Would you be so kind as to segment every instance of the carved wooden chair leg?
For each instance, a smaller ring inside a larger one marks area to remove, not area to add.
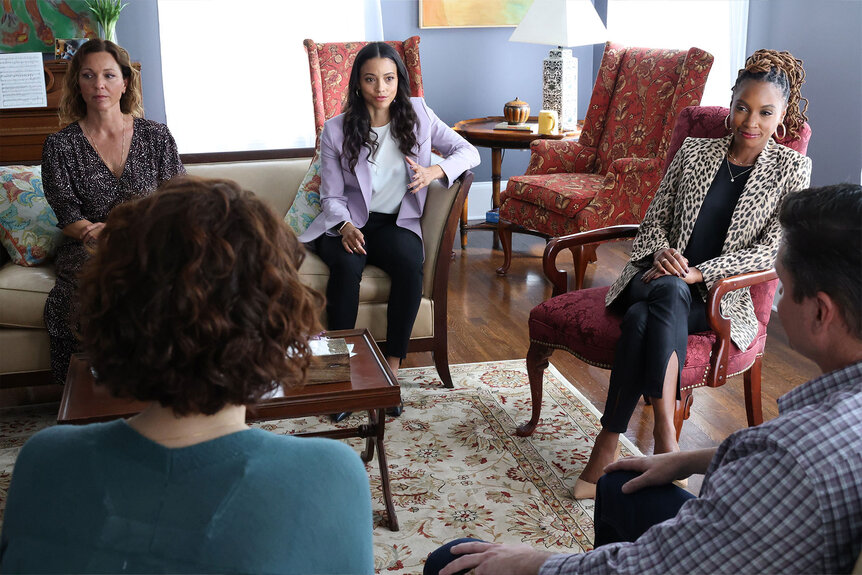
[[[526,362],[531,391],[532,411],[530,420],[517,428],[516,433],[519,436],[530,436],[534,431],[540,418],[542,403],[544,370],[548,367],[550,357],[554,351],[554,348],[532,341],[526,357]]]
[[[512,236],[511,225],[502,221],[498,222],[498,232],[502,249],[504,254],[504,264],[495,271],[499,275],[506,275],[511,264],[512,256]]]
[[[460,228],[461,250],[466,249],[467,245],[467,232],[466,227],[468,224],[468,202],[466,197],[462,207],[462,212],[460,220]],[[454,259],[454,252],[453,257]]]
[[[575,289],[578,290],[582,289],[585,276],[586,270],[588,264],[597,261],[596,248],[596,244],[586,244],[569,248],[573,258],[575,277]]]
[[[680,399],[676,401],[674,416],[674,424],[676,431],[676,436],[678,442],[679,440],[684,420],[690,416],[690,409],[693,402],[692,388],[688,388],[680,391]]]
[[[750,369],[744,373],[744,388],[746,413],[749,426],[756,426],[762,423],[763,419],[761,399],[761,379],[762,357],[758,355]]]
[[[448,348],[447,335],[444,333],[435,338],[434,347],[432,351],[432,355],[438,375],[443,383],[445,388],[454,388],[450,372],[448,360]]]

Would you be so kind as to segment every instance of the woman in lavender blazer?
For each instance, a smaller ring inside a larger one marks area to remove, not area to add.
[[[378,266],[390,276],[391,284],[387,315],[387,361],[395,374],[404,357],[421,298],[424,254],[420,223],[429,184],[437,178],[449,185],[465,171],[480,162],[477,150],[436,117],[422,98],[411,98],[409,80],[405,66],[395,50],[388,43],[369,43],[358,54],[352,68],[344,113],[327,121],[321,135],[321,213],[300,237],[331,268],[327,294],[328,329],[349,329],[354,328],[358,309],[360,281],[365,264]],[[432,146],[446,158],[431,166]]]

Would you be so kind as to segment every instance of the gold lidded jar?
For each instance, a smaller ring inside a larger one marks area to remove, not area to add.
[[[509,125],[514,125],[523,124],[528,121],[530,110],[529,104],[521,100],[516,97],[513,101],[507,102],[504,106],[504,116]]]

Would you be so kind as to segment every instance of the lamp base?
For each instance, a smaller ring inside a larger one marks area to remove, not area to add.
[[[562,130],[574,129],[577,124],[577,90],[578,62],[570,49],[565,49],[559,48],[550,50],[549,55],[543,62],[543,102],[542,109],[553,110],[557,111]]]

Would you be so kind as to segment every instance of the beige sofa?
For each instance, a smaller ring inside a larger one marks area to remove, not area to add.
[[[55,282],[52,264],[28,269],[6,261],[0,268],[0,387],[49,383],[49,343],[43,320],[43,309],[47,295]],[[451,248],[458,219],[472,179],[472,173],[468,172],[448,190],[438,183],[432,185],[422,220],[425,254],[423,297],[411,337],[410,351],[432,351],[439,376],[448,387],[452,386],[447,360],[446,297]],[[281,218],[286,214],[310,163],[310,158],[285,158],[247,161],[221,161],[210,163],[185,163],[188,171],[192,175],[232,179],[264,198]],[[385,348],[386,312],[390,281],[382,270],[370,265],[364,272],[361,284],[357,328],[368,328],[373,337]],[[328,267],[316,256],[310,253],[301,269],[304,283],[324,294],[328,276]]]

